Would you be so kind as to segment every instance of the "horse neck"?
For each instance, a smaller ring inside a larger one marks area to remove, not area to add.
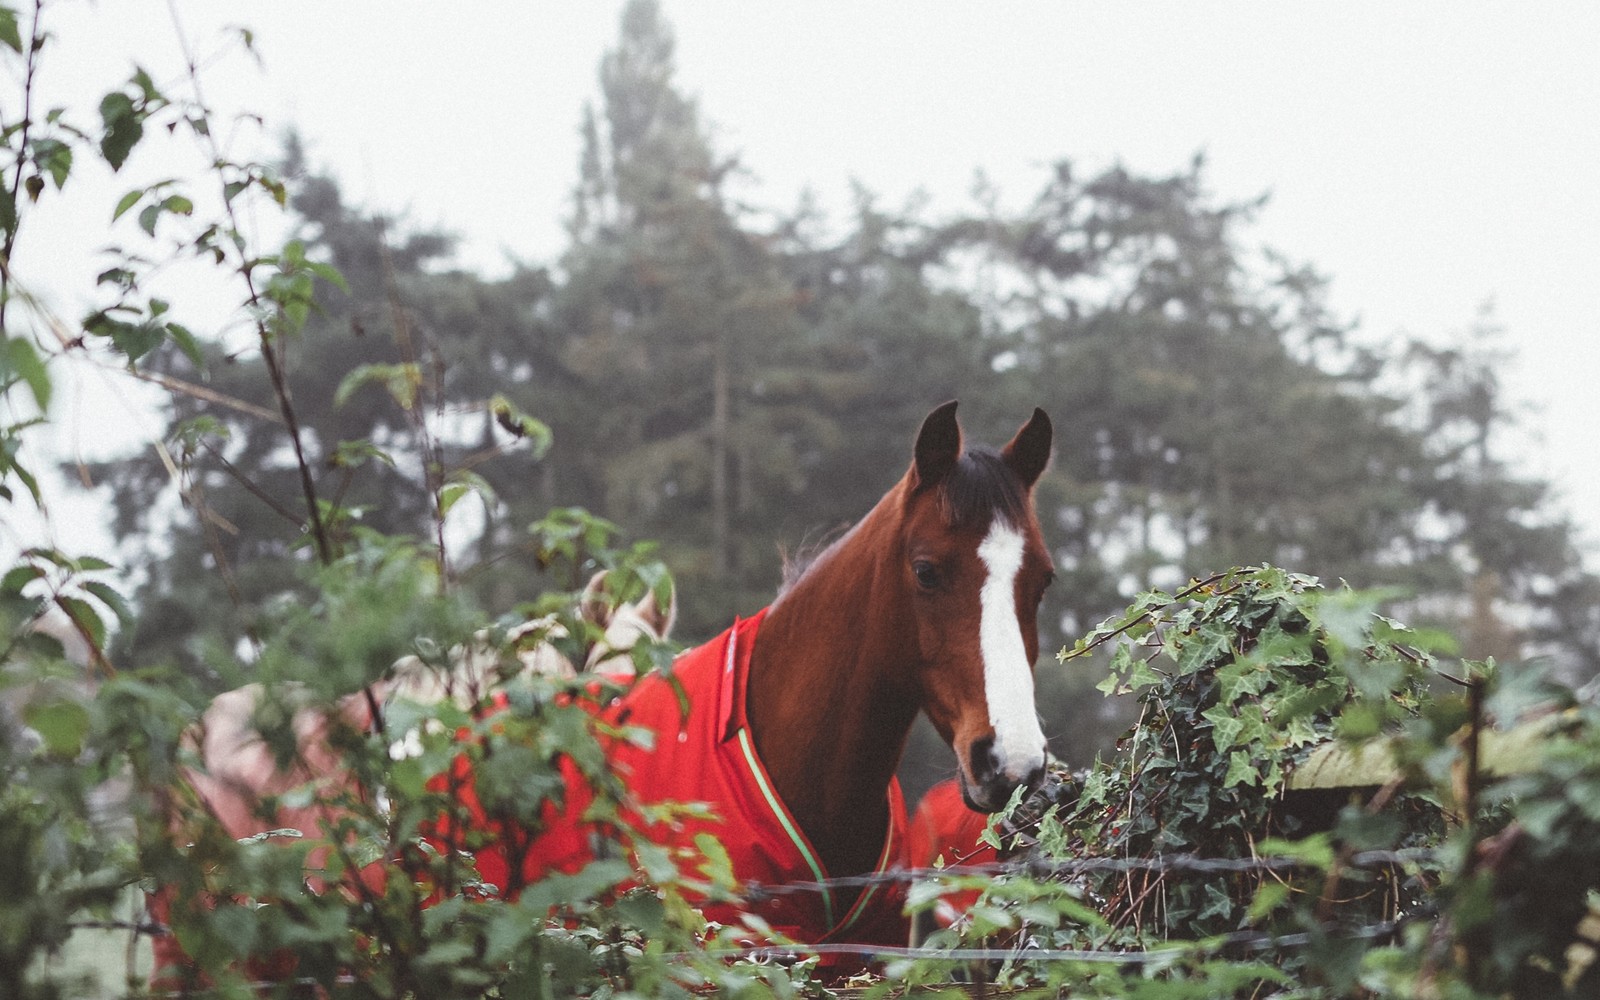
[[[900,637],[895,626],[905,619],[905,610],[897,605],[898,544],[892,512],[897,493],[891,493],[866,519],[825,553],[767,612],[752,651],[746,704],[752,735],[774,785],[834,876],[869,871],[877,860],[888,818],[886,795],[919,706],[913,680],[913,636]]]

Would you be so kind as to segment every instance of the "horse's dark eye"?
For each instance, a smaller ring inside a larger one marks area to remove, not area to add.
[[[939,584],[939,575],[937,567],[931,562],[924,560],[918,560],[913,565],[913,571],[919,586],[926,590],[932,590],[937,588]]]

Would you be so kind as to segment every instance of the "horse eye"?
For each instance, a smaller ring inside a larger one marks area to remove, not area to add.
[[[1045,594],[1048,589],[1055,581],[1055,576],[1054,572],[1047,572],[1042,580],[1036,596],[1036,603],[1042,604]]]
[[[926,590],[932,590],[937,588],[939,584],[939,576],[937,568],[934,563],[924,560],[918,560],[913,565],[913,571],[919,586]]]

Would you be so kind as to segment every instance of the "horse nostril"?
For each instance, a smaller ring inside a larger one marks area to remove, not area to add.
[[[993,735],[972,741],[969,752],[969,760],[973,778],[978,785],[988,787],[999,775],[1000,767],[999,760],[994,748],[995,742]]]
[[[1033,793],[1043,785],[1046,771],[1045,765],[1042,760],[1038,765],[1031,769],[1025,779],[1023,784],[1029,794]]]

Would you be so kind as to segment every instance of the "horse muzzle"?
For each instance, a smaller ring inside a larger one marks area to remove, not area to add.
[[[993,813],[1003,808],[1017,788],[1022,787],[1031,792],[1039,787],[1044,778],[1047,754],[1043,745],[1033,752],[1003,753],[992,734],[975,740],[969,745],[963,766],[959,769],[962,797],[967,807],[977,812]]]

